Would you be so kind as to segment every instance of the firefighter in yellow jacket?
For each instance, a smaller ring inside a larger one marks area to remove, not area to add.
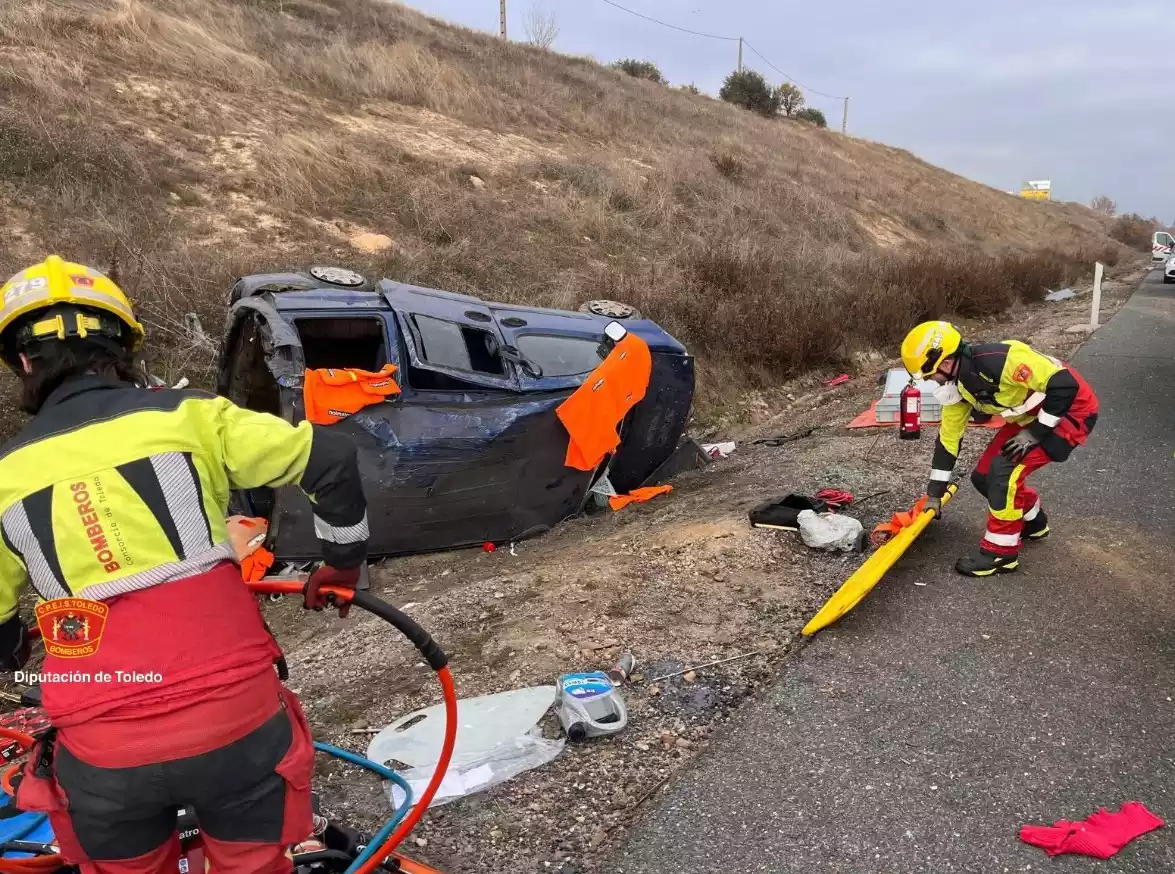
[[[932,380],[941,386],[934,394],[943,405],[942,420],[935,448],[927,491],[932,509],[939,510],[959,454],[961,442],[970,419],[989,420],[995,415],[1006,421],[978,460],[970,479],[989,504],[987,527],[977,552],[959,559],[955,568],[964,575],[983,576],[1017,570],[1022,539],[1038,540],[1049,534],[1048,522],[1037,493],[1025,480],[1048,462],[1064,462],[1076,446],[1084,444],[1098,417],[1098,400],[1090,385],[1070,366],[1014,340],[985,344],[964,343],[959,331],[947,321],[933,321],[918,325],[905,337],[900,353],[907,371],[916,378]]]
[[[0,452],[0,667],[14,671],[28,658],[28,637],[17,599],[27,582],[44,603],[65,597],[106,603],[106,618],[92,653],[70,659],[48,652],[42,668],[42,702],[53,726],[22,772],[15,800],[19,809],[47,812],[66,860],[89,872],[175,872],[179,861],[176,808],[189,806],[198,816],[212,870],[224,872],[290,872],[287,847],[311,833],[312,740],[298,700],[280,682],[272,666],[280,654],[235,563],[225,519],[230,490],[296,484],[312,498],[324,563],[307,584],[305,606],[323,610],[322,584],[355,586],[366,554],[368,525],[355,448],[346,438],[323,428],[241,409],[223,398],[196,391],[149,390],[141,386],[131,359],[145,334],[120,288],[99,271],[54,256],[13,276],[0,291],[0,356],[22,381],[24,408],[35,416]]]

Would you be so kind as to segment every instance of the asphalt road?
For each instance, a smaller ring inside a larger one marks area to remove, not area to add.
[[[977,546],[985,504],[969,485],[857,610],[807,643],[766,698],[751,706],[635,831],[613,864],[623,874],[842,872],[849,874],[1040,871],[1151,874],[1175,871],[1175,379],[1175,286],[1163,286],[1156,270],[1118,314],[1089,340],[1071,362],[1100,394],[1101,416],[1091,441],[1063,465],[1052,465],[1034,476],[1053,530],[1051,539],[1025,547],[1020,573],[975,581],[954,574],[955,557]],[[1020,825],[1078,818],[1131,800],[1142,801],[1171,825],[1137,839],[1108,862],[1068,855],[1051,859],[1018,839]]]

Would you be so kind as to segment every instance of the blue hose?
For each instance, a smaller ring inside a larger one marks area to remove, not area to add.
[[[413,792],[407,781],[397,773],[369,759],[347,750],[320,742],[314,742],[315,749],[337,758],[350,762],[371,771],[396,784],[404,791],[406,796],[404,801],[382,828],[369,842],[365,849],[346,870],[345,874],[353,874],[371,857],[390,835],[411,809],[413,802]]]
[[[5,835],[1,843],[6,844],[9,842],[20,841],[24,839],[47,821],[47,814],[41,813],[32,817],[29,821],[10,833]],[[0,855],[6,858],[24,858],[32,855],[25,853],[19,853],[17,856],[9,857],[1,850]]]

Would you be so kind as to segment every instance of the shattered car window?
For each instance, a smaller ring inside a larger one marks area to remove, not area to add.
[[[417,314],[412,317],[420,342],[420,355],[428,364],[439,367],[499,375],[504,373],[501,361],[492,351],[493,335],[485,331],[429,316]]]
[[[599,353],[599,341],[583,338],[536,334],[518,336],[517,343],[518,349],[525,357],[539,366],[544,376],[553,377],[575,376],[591,372],[602,362]]]
[[[308,369],[352,367],[376,372],[388,361],[382,320],[370,317],[354,318],[336,318],[311,317],[295,319],[295,326],[303,345],[305,365]]]

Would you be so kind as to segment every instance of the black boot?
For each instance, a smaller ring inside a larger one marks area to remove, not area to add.
[[[977,552],[959,559],[956,564],[956,570],[961,574],[974,577],[984,577],[999,573],[1012,573],[1020,566],[1018,556],[1008,556],[992,553],[980,548]]]
[[[1022,534],[1023,539],[1030,540],[1041,540],[1045,538],[1049,535],[1050,531],[1046,514],[1042,510],[1031,520],[1025,522]]]

